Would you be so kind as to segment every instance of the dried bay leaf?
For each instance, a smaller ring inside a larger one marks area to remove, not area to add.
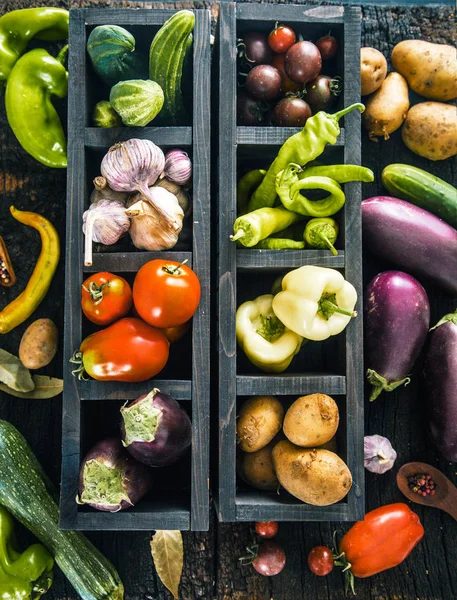
[[[157,530],[151,540],[151,551],[155,567],[158,575],[165,587],[173,594],[174,598],[178,598],[178,590],[183,568],[183,557],[184,553],[182,535],[180,530]]]
[[[35,385],[34,389],[28,392],[21,392],[12,389],[5,385],[0,383],[0,390],[18,398],[31,399],[48,399],[54,397],[63,391],[63,379],[54,378],[47,376],[34,375],[32,379]]]
[[[29,392],[34,389],[35,386],[29,371],[22,363],[19,358],[0,348],[0,382],[1,382],[13,390],[20,392]]]

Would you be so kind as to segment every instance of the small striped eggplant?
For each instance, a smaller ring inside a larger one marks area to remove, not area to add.
[[[425,343],[430,321],[430,308],[427,295],[421,284],[411,275],[398,271],[385,271],[374,277],[367,287],[365,298],[365,363],[367,367],[367,379],[373,387],[369,401],[375,400],[382,391],[392,391],[397,387],[410,381],[409,374]]]

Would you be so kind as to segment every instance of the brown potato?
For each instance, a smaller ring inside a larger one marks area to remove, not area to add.
[[[49,364],[56,354],[58,341],[58,331],[56,325],[49,319],[43,318],[35,321],[27,328],[22,337],[19,349],[19,357],[24,366],[30,369],[38,369]]]
[[[337,430],[339,422],[339,412],[337,404],[331,397],[324,394],[317,393],[298,398],[290,407],[286,413],[283,425],[283,431],[287,438],[293,443],[299,446],[306,447],[310,447],[321,446],[330,440],[335,434]]]
[[[266,491],[274,491],[278,489],[279,483],[273,466],[272,451],[276,441],[272,441],[263,448],[255,452],[247,453],[242,452],[239,459],[238,470],[239,476],[248,484],[258,489]]]
[[[361,89],[361,94],[362,96],[370,94],[379,89],[386,77],[387,71],[387,61],[383,54],[374,48],[365,47],[360,50],[360,67]]]
[[[397,130],[402,124],[406,117],[410,104],[409,100],[407,83],[403,76],[392,71],[386,78],[379,89],[366,101],[366,110],[362,114],[362,120],[365,127],[369,132],[369,137],[383,136],[385,140],[389,139],[389,134]]]
[[[242,406],[237,419],[237,438],[240,448],[246,452],[254,452],[264,447],[271,441],[281,428],[284,415],[284,410],[281,402],[272,396],[257,396],[248,399]]]
[[[322,449],[306,449],[296,446],[288,441],[282,441],[274,446],[272,455],[275,472],[281,485],[291,494],[304,502],[317,506],[325,506],[336,503],[347,495],[352,485],[352,476],[347,466],[342,459],[332,452]]]
[[[404,76],[412,90],[428,99],[442,101],[446,101],[457,98],[457,51],[455,47],[448,45],[432,43],[418,40],[406,40],[399,43],[394,47],[391,58],[395,70]]]
[[[442,160],[457,155],[457,108],[451,105],[437,102],[424,102],[415,105],[409,110],[401,132],[403,141],[408,148],[417,154],[431,160]]]

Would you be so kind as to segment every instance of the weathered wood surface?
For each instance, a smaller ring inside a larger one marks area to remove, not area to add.
[[[333,573],[326,579],[312,576],[306,568],[306,556],[311,546],[330,542],[333,530],[343,533],[347,527],[338,523],[318,524],[282,524],[278,539],[287,551],[287,566],[281,575],[270,579],[261,577],[249,567],[239,568],[237,557],[243,554],[250,537],[249,524],[216,525],[213,513],[210,533],[184,535],[186,558],[180,597],[185,600],[203,599],[208,600],[296,600],[301,599],[340,600],[344,598],[340,573]],[[65,216],[65,173],[44,168],[23,152],[7,126],[2,101],[0,112],[0,234],[4,236],[18,274],[18,285],[9,290],[0,287],[0,306],[4,306],[27,282],[39,251],[38,234],[11,220],[8,209],[10,204],[46,214],[57,226],[60,235],[64,238]],[[449,600],[457,597],[457,548],[455,544],[456,524],[450,516],[432,509],[416,507],[426,530],[424,539],[411,557],[401,566],[368,579],[357,581],[357,597],[362,600]],[[377,433],[389,437],[397,451],[399,465],[412,460],[421,460],[437,466],[455,483],[457,479],[455,465],[439,458],[425,436],[418,386],[414,380],[409,386],[366,406],[365,430],[370,434]],[[404,38],[420,38],[436,42],[455,43],[455,11],[451,7],[433,8],[392,8],[365,6],[363,10],[362,44],[372,45],[389,55],[394,44]],[[128,533],[98,532],[89,536],[117,566],[126,586],[126,597],[130,600],[170,600],[171,596],[156,578],[149,552],[149,532]],[[52,479],[57,483],[60,475],[60,445],[61,407],[60,398],[32,403],[2,395],[0,402],[0,417],[15,423],[27,438]],[[378,181],[384,164],[402,161],[424,167],[457,186],[457,166],[455,160],[432,164],[406,151],[397,134],[389,142],[374,144],[363,138],[363,161],[374,170]],[[395,487],[395,469],[383,476],[367,475],[367,509],[403,499]],[[38,310],[35,317],[52,317],[63,329],[63,260],[46,301]],[[77,595],[59,572],[47,597],[51,600],[77,599]],[[428,289],[432,306],[432,321],[455,307],[455,300]],[[0,4],[0,12],[33,5],[70,5],[67,1],[52,0],[32,2],[25,0],[6,0]],[[16,353],[24,325],[1,339],[0,344],[6,349]],[[72,1],[71,6],[146,6],[151,3]],[[386,266],[366,260],[365,281]],[[61,351],[47,371],[58,376],[63,359]],[[380,184],[364,188],[364,197],[383,191]]]

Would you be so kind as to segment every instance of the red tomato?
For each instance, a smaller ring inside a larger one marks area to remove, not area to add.
[[[193,316],[198,306],[201,292],[199,279],[193,270],[183,264],[177,262],[160,259],[155,259],[142,266],[136,275],[133,286],[133,300],[136,309],[141,318],[152,326],[162,329],[183,324]]]
[[[170,343],[173,343],[181,339],[189,331],[191,324],[190,320],[181,325],[170,327],[163,329],[163,333]]]
[[[334,560],[332,551],[328,548],[324,546],[318,546],[313,548],[310,552],[308,556],[308,565],[310,569],[315,575],[322,576],[328,575],[333,569],[334,565]]]
[[[298,83],[293,82],[288,76],[285,71],[284,62],[285,54],[276,54],[271,64],[280,71],[282,78],[282,95],[286,96],[285,95],[289,92],[296,93],[302,89],[302,85]]]
[[[284,549],[274,542],[270,541],[266,541],[261,543],[258,549],[257,556],[253,561],[252,564],[255,570],[259,573],[265,576],[273,576],[279,574],[284,568],[286,561]]]
[[[92,322],[98,325],[105,326],[110,324],[116,320],[127,315],[132,305],[132,291],[130,286],[124,278],[107,272],[99,272],[86,279],[82,285],[81,298],[81,305],[84,315]]]
[[[279,53],[284,53],[294,44],[296,40],[296,36],[294,31],[290,27],[283,25],[281,25],[274,28],[269,35],[268,39],[268,43],[270,47],[274,52]]]
[[[258,536],[266,539],[273,538],[277,534],[278,530],[278,523],[274,521],[267,522],[255,522],[255,531]]]

